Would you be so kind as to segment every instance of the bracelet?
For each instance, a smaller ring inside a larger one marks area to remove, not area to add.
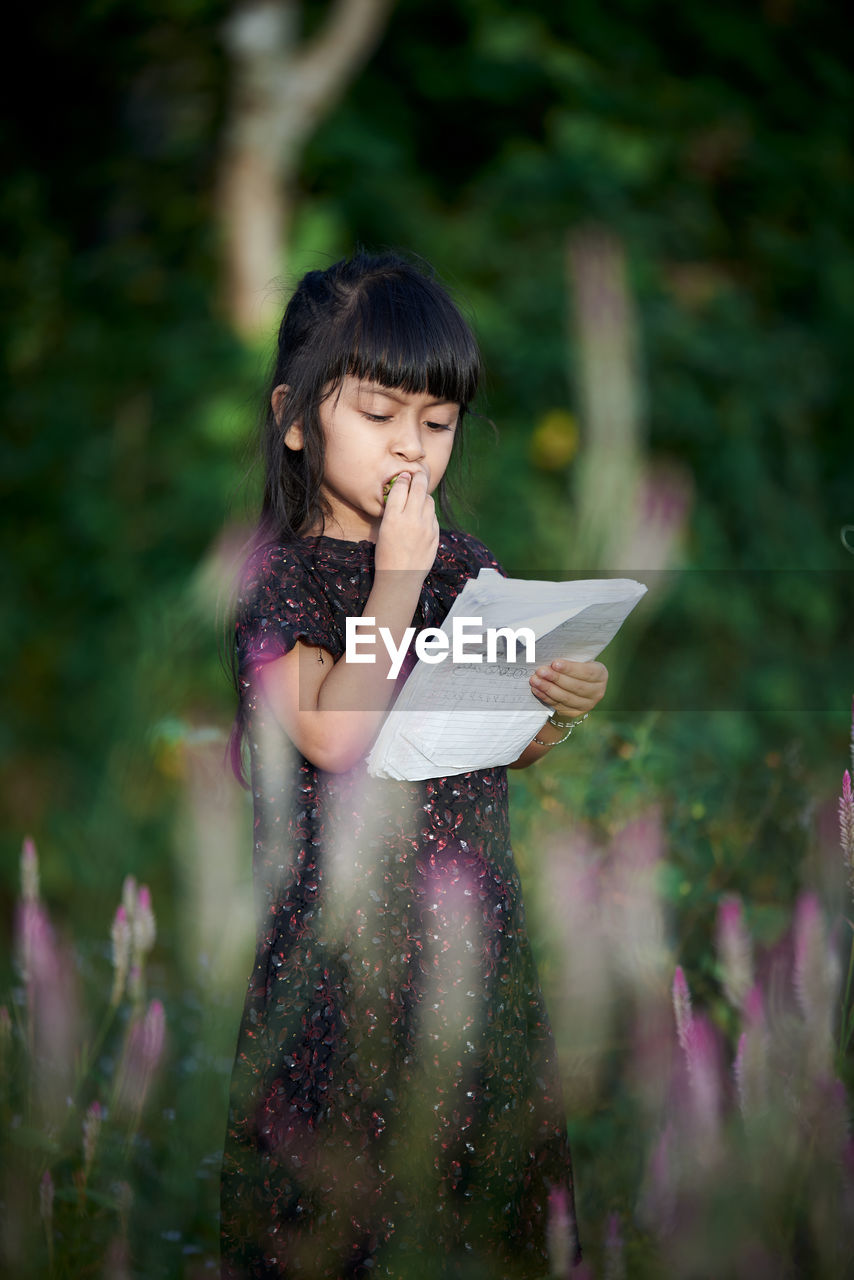
[[[538,745],[549,747],[560,745],[570,737],[574,728],[582,724],[588,717],[589,713],[585,713],[579,720],[565,720],[553,713],[549,718],[548,722],[558,729],[565,730],[564,736],[553,742],[545,742],[536,736],[532,741]]]

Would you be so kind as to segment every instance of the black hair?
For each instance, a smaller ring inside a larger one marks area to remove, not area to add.
[[[441,282],[396,253],[373,255],[359,253],[324,270],[311,271],[304,276],[288,304],[281,323],[261,437],[265,472],[262,508],[254,545],[291,539],[310,530],[322,529],[330,511],[321,491],[324,467],[324,442],[318,409],[325,398],[336,391],[346,375],[413,393],[425,393],[460,405],[457,435],[478,387],[481,357],[471,330]],[[285,444],[286,431],[297,420],[303,424],[303,448],[294,451]],[[274,389],[280,385],[289,388],[278,420],[269,402]],[[440,509],[446,515],[448,497],[444,477],[437,490]]]
[[[288,542],[308,532],[322,531],[330,509],[322,493],[325,453],[319,410],[324,400],[335,393],[347,375],[411,393],[424,393],[460,405],[454,452],[460,452],[462,423],[477,390],[481,372],[480,353],[473,333],[445,288],[431,271],[395,253],[371,254],[360,252],[323,270],[310,271],[302,278],[287,306],[280,327],[261,429],[264,482],[261,514],[250,543],[250,554],[269,543]],[[235,774],[245,784],[240,746],[245,728],[244,707],[240,702],[228,749]],[[296,451],[285,444],[285,436],[295,421],[302,424],[303,447]],[[441,513],[447,518],[449,490],[444,476],[436,492]],[[273,391],[281,385],[288,389],[278,416],[271,405]],[[232,650],[232,675],[239,691],[238,655]]]

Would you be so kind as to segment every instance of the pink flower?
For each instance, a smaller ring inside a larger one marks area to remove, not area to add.
[[[84,1178],[88,1177],[93,1163],[103,1117],[102,1110],[99,1101],[93,1101],[87,1109],[82,1125],[83,1136]]]
[[[127,913],[128,918],[132,919],[135,910],[137,894],[137,886],[135,877],[131,875],[127,875],[123,881],[122,896],[122,903]]]
[[[132,920],[134,951],[135,958],[140,959],[152,950],[156,937],[156,922],[151,906],[151,896],[148,887],[144,885],[138,889]]]
[[[159,1063],[165,1040],[165,1011],[161,1001],[156,999],[151,1001],[143,1021],[142,1050],[143,1059],[149,1071],[153,1071]]]
[[[753,966],[752,943],[745,924],[741,901],[736,895],[723,898],[719,907],[717,923],[717,948],[724,991],[731,1004],[740,1008],[753,983]]]
[[[39,901],[24,901],[19,904],[16,922],[16,948],[19,967],[26,987],[28,1044],[32,1057],[32,1092],[51,1119],[56,1120],[63,1109],[77,1050],[77,1004],[74,980],[74,961],[69,949],[58,945],[46,910]]]
[[[693,1016],[687,1028],[685,1050],[688,1068],[692,1117],[695,1124],[699,1151],[711,1150],[718,1135],[722,1100],[722,1087],[717,1039],[709,1021],[704,1016]]]
[[[143,1106],[154,1074],[162,1056],[165,1039],[165,1017],[163,1005],[159,1000],[152,1000],[143,1016],[135,1016],[128,1029],[116,1089],[117,1108],[121,1111],[139,1113]]]
[[[640,478],[635,524],[631,534],[633,564],[653,571],[669,567],[677,554],[693,499],[693,487],[690,472],[671,464],[655,463],[647,466]]]
[[[39,869],[36,848],[33,839],[28,837],[24,840],[22,848],[20,877],[21,881],[21,895],[24,902],[35,903],[39,898]]]
[[[848,875],[848,885],[854,893],[854,796],[852,796],[851,776],[847,768],[843,775],[842,795],[839,800],[838,810],[839,814],[840,841],[845,865]]]
[[[836,1167],[844,1169],[844,1165],[850,1122],[847,1093],[844,1083],[837,1078],[827,1078],[817,1083],[807,1104],[811,1136],[818,1151]]]
[[[54,946],[53,933],[46,910],[38,900],[24,898],[18,907],[16,918],[16,947],[18,963],[22,977],[29,990],[38,975],[47,974],[53,964]]]
[[[836,951],[829,945],[822,912],[815,893],[805,892],[800,895],[796,906],[794,926],[794,986],[797,999],[807,1030],[806,1042],[809,1059],[809,1069],[814,1078],[828,1075],[832,1056],[834,1010],[840,975]]]
[[[672,1228],[675,1214],[678,1174],[675,1168],[673,1129],[669,1120],[650,1155],[639,1206],[641,1219],[645,1225],[660,1235],[666,1235]]]
[[[617,831],[612,838],[608,871],[603,888],[603,914],[616,972],[621,973],[643,999],[660,987],[661,980],[669,968],[669,954],[657,876],[664,844],[660,813],[653,807]]]
[[[692,1008],[690,992],[682,967],[677,965],[675,972],[672,987],[672,995],[678,1038],[682,1048],[687,1053],[688,1030],[692,1020]]]
[[[768,1096],[769,1035],[764,1012],[764,1004],[761,990],[757,984],[748,993],[743,1005],[744,1029],[740,1037],[733,1069],[737,1087],[740,1110],[745,1118],[757,1115],[765,1106]]]
[[[628,823],[614,835],[612,845],[615,856],[628,867],[635,871],[654,870],[661,861],[664,842],[661,813],[654,806]]]
[[[111,1002],[117,1005],[126,987],[135,1006],[141,1004],[144,996],[144,967],[145,957],[152,948],[156,937],[156,922],[151,906],[151,895],[147,886],[138,886],[133,876],[127,875],[123,884],[122,902],[117,910],[112,929],[114,972],[114,980]]]
[[[548,1203],[547,1244],[552,1276],[562,1278],[569,1277],[576,1251],[576,1235],[574,1219],[570,1207],[569,1193],[565,1186],[557,1186],[550,1189]]]
[[[122,903],[118,907],[111,928],[112,957],[114,973],[111,1004],[115,1006],[119,1003],[124,992],[129,967],[132,936],[131,927],[126,906]]]
[[[620,1231],[619,1214],[613,1213],[608,1217],[605,1247],[604,1280],[625,1280],[626,1272],[623,1242]]]
[[[743,1009],[744,1017],[750,1025],[763,1024],[765,1020],[764,1003],[761,987],[757,983],[748,992],[744,1002]]]

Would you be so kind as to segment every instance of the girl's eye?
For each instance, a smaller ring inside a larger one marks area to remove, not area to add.
[[[454,423],[449,424],[428,422],[426,424],[431,430],[438,431],[449,431],[453,429]]]
[[[365,412],[364,415],[368,421],[379,423],[389,421],[389,417],[388,416],[373,414]]]

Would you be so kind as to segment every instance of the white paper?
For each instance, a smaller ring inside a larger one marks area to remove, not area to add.
[[[536,638],[536,662],[526,663],[524,646],[519,644],[515,662],[457,663],[450,656],[435,665],[418,661],[384,723],[368,758],[368,771],[375,776],[411,780],[450,775],[507,764],[518,757],[545,721],[546,709],[535,697],[527,681],[535,669],[559,657],[588,662],[599,654],[646,591],[646,586],[630,579],[592,579],[563,582],[532,581],[505,578],[493,569],[481,569],[477,578],[467,581],[440,628],[451,640],[454,618],[482,618],[484,644],[467,642],[466,651],[486,653],[485,631],[490,628],[529,626]]]

